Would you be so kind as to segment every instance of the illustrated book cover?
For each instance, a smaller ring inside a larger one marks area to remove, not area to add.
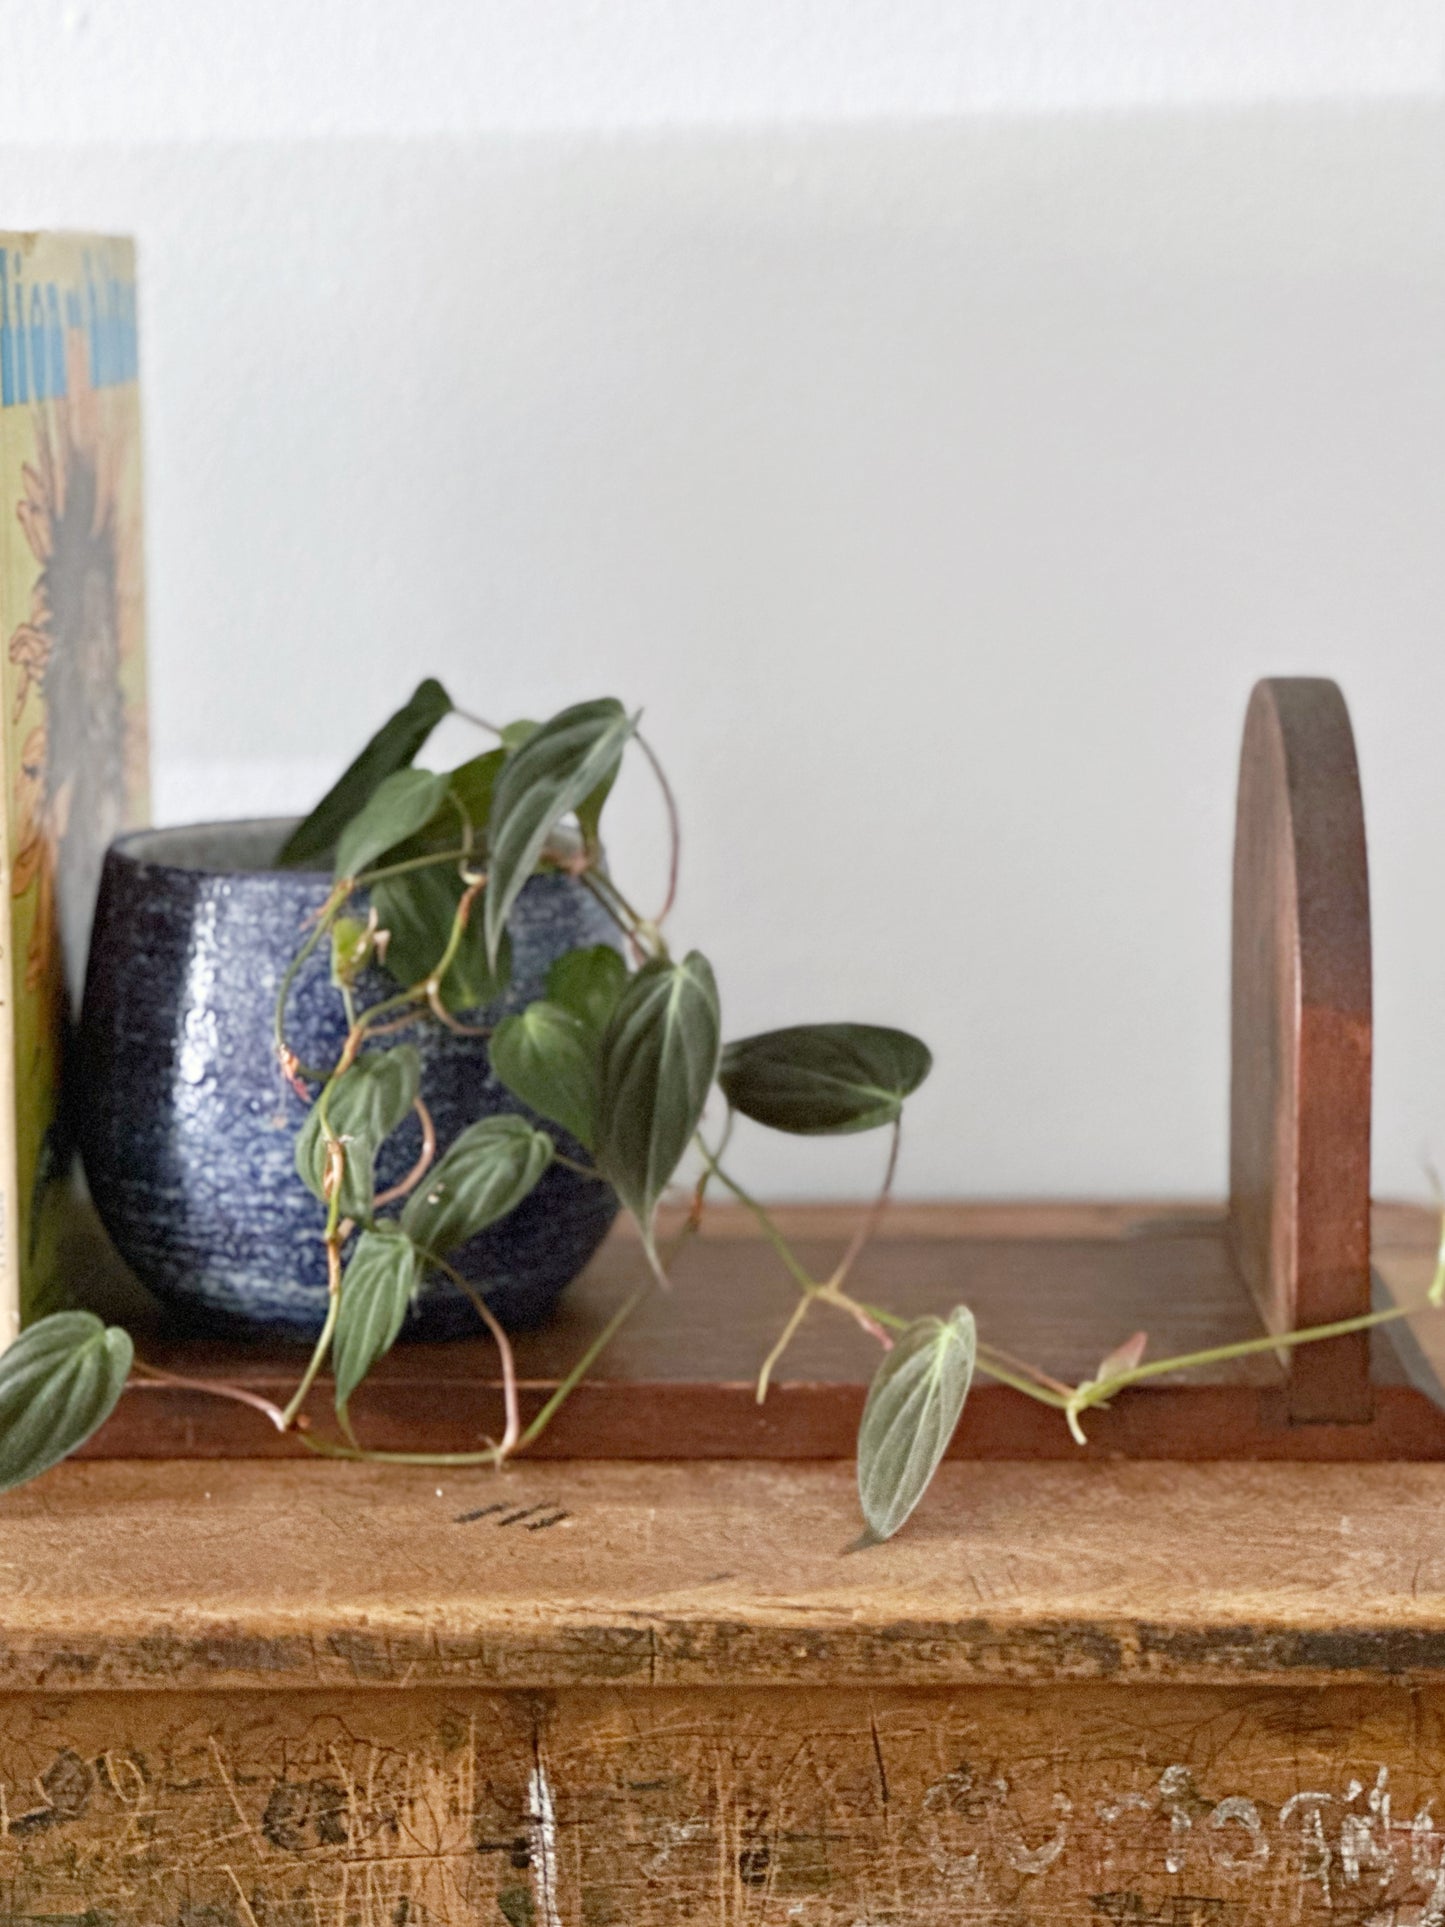
[[[146,819],[147,779],[141,460],[134,250],[125,239],[69,233],[0,233],[0,790],[4,876],[0,897],[0,1347],[14,1335],[22,1318],[52,1300],[66,1198],[74,1194],[61,1082],[68,1037],[78,1013],[90,926],[103,852],[118,830]]]

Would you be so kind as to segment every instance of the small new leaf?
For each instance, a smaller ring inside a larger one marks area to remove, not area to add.
[[[384,779],[339,836],[335,861],[336,876],[354,878],[429,823],[444,803],[447,790],[447,777],[407,767]]]
[[[371,1216],[374,1185],[373,1170],[377,1149],[413,1106],[420,1085],[420,1058],[414,1046],[402,1044],[362,1055],[336,1082],[327,1101],[327,1117],[333,1135],[340,1140],[345,1157],[340,1196],[340,1214],[365,1223]],[[319,1099],[307,1116],[296,1138],[295,1165],[299,1176],[316,1197],[325,1201],[327,1152]]]
[[[922,1497],[954,1433],[970,1387],[976,1355],[975,1322],[969,1309],[959,1306],[945,1321],[931,1316],[917,1320],[904,1331],[875,1374],[865,1406],[858,1437],[857,1472],[861,1504],[870,1532],[881,1541],[897,1532]]]
[[[531,1108],[562,1127],[590,1152],[595,1146],[600,1079],[598,1038],[575,1013],[544,999],[503,1020],[494,1031],[490,1046],[491,1068],[506,1087]]]
[[[451,698],[434,677],[421,682],[407,703],[387,720],[308,816],[289,837],[280,854],[281,867],[321,866],[334,848],[343,830],[365,805],[381,782],[396,771],[410,765],[438,723],[452,710]]]
[[[488,959],[495,963],[508,914],[558,822],[581,805],[612,776],[634,726],[618,702],[608,698],[569,707],[538,728],[509,757],[496,784],[488,826],[488,884],[483,920]]]
[[[650,1242],[656,1205],[680,1162],[697,1127],[717,1069],[720,1040],[719,998],[708,960],[695,950],[680,962],[653,960],[630,978],[616,1006],[602,1041],[602,1082],[596,1155],[600,1167]]]
[[[395,1225],[383,1224],[361,1233],[343,1273],[339,1311],[333,1345],[336,1411],[345,1425],[349,1399],[373,1366],[391,1348],[401,1328],[409,1302],[420,1279],[420,1256],[409,1239]]]
[[[371,958],[374,934],[370,923],[347,917],[338,917],[331,927],[331,977],[333,985],[340,987],[352,986]]]
[[[52,1467],[87,1440],[110,1414],[123,1390],[134,1351],[128,1334],[117,1327],[107,1327],[92,1312],[63,1311],[44,1318],[25,1329],[0,1358],[0,1491],[19,1485]]]
[[[926,1045],[908,1033],[886,1027],[842,1023],[799,1026],[763,1033],[729,1044],[723,1053],[719,1081],[733,1109],[760,1123],[791,1134],[816,1135],[854,1133],[895,1122],[905,1099],[923,1082],[932,1065]]]
[[[618,951],[606,944],[568,951],[551,965],[547,979],[547,999],[574,1015],[599,1038],[605,1030],[627,983],[629,974],[626,962]]]
[[[514,1209],[534,1188],[552,1160],[554,1149],[551,1137],[513,1114],[485,1118],[464,1130],[404,1206],[401,1227],[422,1250],[442,1257]]]
[[[1122,1374],[1134,1371],[1142,1362],[1147,1349],[1148,1339],[1146,1332],[1139,1331],[1109,1352],[1099,1364],[1092,1383],[1103,1384]]]

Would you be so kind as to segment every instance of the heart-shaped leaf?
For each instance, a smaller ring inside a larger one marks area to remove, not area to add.
[[[496,784],[488,828],[488,887],[483,908],[483,924],[488,958],[495,963],[509,912],[560,819],[578,808],[613,774],[634,724],[617,701],[608,698],[569,707],[541,726],[510,755]]]
[[[63,1311],[43,1318],[23,1331],[0,1357],[0,1491],[17,1486],[49,1469],[86,1441],[108,1417],[121,1394],[132,1363],[133,1349],[128,1333],[117,1327],[107,1327],[92,1312]]]
[[[342,1215],[364,1223],[371,1217],[374,1184],[373,1173],[376,1151],[412,1108],[420,1086],[420,1058],[414,1046],[402,1044],[364,1054],[336,1081],[327,1100],[327,1117],[333,1135],[341,1141],[345,1157],[339,1205]],[[326,1141],[321,1126],[320,1100],[307,1115],[295,1142],[295,1164],[299,1176],[316,1197],[325,1201]]]
[[[616,781],[620,766],[615,763],[611,770],[591,793],[577,804],[575,813],[586,847],[590,850],[596,850],[600,844],[600,821],[603,810]]]
[[[422,681],[406,704],[388,719],[308,816],[289,837],[278,858],[283,867],[322,866],[348,823],[356,816],[385,778],[410,765],[438,723],[452,710],[451,699],[441,684],[432,677]]]
[[[479,834],[485,831],[489,818],[496,781],[506,761],[505,749],[496,749],[471,759],[451,772],[447,779],[447,789]]]
[[[338,877],[356,877],[386,853],[415,834],[431,821],[446,800],[447,777],[407,767],[384,779],[338,837],[334,871]]]
[[[588,1150],[594,1149],[600,1086],[599,1038],[577,1015],[555,1003],[542,1000],[501,1021],[489,1042],[492,1068],[505,1086],[531,1108],[561,1126]]]
[[[388,932],[384,960],[386,970],[403,989],[425,981],[445,952],[466,885],[453,863],[443,863],[378,880],[370,889],[380,928]],[[504,933],[495,971],[488,964],[482,931],[481,903],[474,901],[456,954],[441,984],[442,1001],[450,1011],[473,1010],[497,1001],[504,994],[510,974],[510,944]]]
[[[443,1256],[510,1212],[532,1191],[554,1157],[552,1138],[514,1114],[485,1118],[464,1130],[405,1205],[400,1223],[407,1234],[425,1252]]]
[[[650,1243],[655,1209],[697,1128],[717,1068],[720,1039],[719,1000],[712,969],[702,954],[693,951],[681,962],[652,960],[627,982],[602,1040],[602,1092],[596,1152],[598,1163]]]
[[[420,1256],[408,1237],[395,1224],[384,1223],[361,1233],[344,1270],[333,1350],[336,1409],[344,1423],[349,1399],[375,1363],[393,1346],[420,1278]]]
[[[569,951],[552,963],[547,978],[547,997],[550,1002],[571,1013],[599,1038],[609,1022],[630,976],[625,960],[613,947],[604,944]]]
[[[932,1066],[926,1045],[906,1032],[878,1026],[844,1023],[798,1026],[764,1033],[729,1044],[723,1053],[719,1081],[730,1104],[745,1116],[777,1130],[804,1135],[852,1133],[895,1122],[905,1098],[921,1084]]]
[[[975,1321],[968,1308],[957,1307],[945,1321],[929,1316],[910,1324],[884,1359],[873,1379],[860,1425],[857,1458],[858,1487],[864,1515],[871,1532],[881,1541],[896,1533],[922,1497],[954,1433],[970,1387],[976,1355]]]

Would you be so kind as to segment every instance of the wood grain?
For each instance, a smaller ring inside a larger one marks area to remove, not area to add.
[[[1367,857],[1358,772],[1348,713],[1337,685],[1323,679],[1291,678],[1259,682],[1249,703],[1240,764],[1234,869],[1230,1209],[1234,1255],[1270,1329],[1280,1331],[1353,1317],[1370,1304],[1369,1181],[1372,996]],[[1366,1339],[1354,1334],[1297,1351],[1289,1362],[1286,1406],[1292,1422],[1362,1422],[1370,1417],[1369,1351]]]
[[[520,1689],[605,1685],[947,1685],[1085,1680],[1219,1684],[1445,1680],[1445,1466],[947,1465],[906,1532],[885,1546],[853,1552],[860,1524],[852,1468],[827,1464],[521,1464],[506,1474],[432,1475],[411,1468],[231,1463],[69,1464],[0,1500],[0,1692],[217,1689],[267,1693],[430,1685]]]

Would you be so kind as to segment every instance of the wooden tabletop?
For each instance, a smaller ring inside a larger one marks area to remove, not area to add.
[[[859,1525],[851,1469],[843,1464],[542,1464],[462,1477],[362,1465],[72,1463],[0,1501],[0,1684],[8,1689],[364,1687],[443,1683],[500,1686],[852,1683],[911,1685],[1053,1679],[1203,1682],[1431,1678],[1445,1669],[1445,1467],[1422,1465],[949,1464],[906,1532],[886,1546],[850,1551]]]

